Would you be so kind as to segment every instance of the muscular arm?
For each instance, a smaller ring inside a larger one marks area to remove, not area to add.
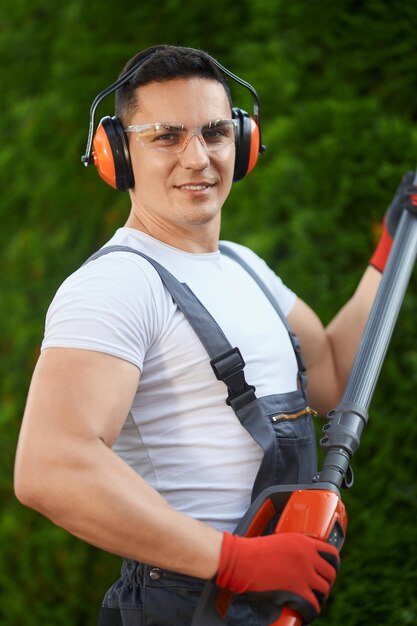
[[[81,539],[112,553],[202,578],[210,578],[217,571],[222,537],[221,533],[172,509],[167,502],[111,450],[129,410],[138,386],[140,372],[134,365],[115,357],[87,350],[51,348],[42,353],[33,376],[19,440],[15,470],[15,489],[18,499],[24,504],[33,508]]]
[[[288,318],[289,322],[295,333],[299,336],[307,369],[309,400],[313,408],[324,414],[337,405],[342,396],[367,318],[379,285],[381,274],[374,268],[369,266],[365,272],[353,296],[339,312],[325,329],[317,316],[303,301],[298,299]]]

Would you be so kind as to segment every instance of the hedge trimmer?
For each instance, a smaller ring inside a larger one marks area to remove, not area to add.
[[[410,195],[412,205],[403,210],[389,258],[356,355],[348,382],[340,404],[328,414],[329,420],[323,427],[324,435],[320,442],[325,454],[321,470],[312,477],[312,483],[307,485],[288,485],[274,486],[265,490],[255,499],[235,531],[238,535],[250,537],[262,535],[273,522],[275,533],[290,532],[301,532],[333,544],[340,551],[344,541],[347,524],[347,516],[338,489],[351,487],[353,483],[353,474],[350,464],[351,458],[358,448],[363,430],[368,421],[368,411],[388,347],[406,291],[417,253],[417,195]],[[192,626],[224,626],[227,622],[227,612],[234,595],[230,591],[220,589],[211,581],[206,584],[194,615]],[[299,626],[303,623],[300,614],[286,606],[276,607],[270,604],[270,626]],[[413,184],[417,186],[417,172]]]

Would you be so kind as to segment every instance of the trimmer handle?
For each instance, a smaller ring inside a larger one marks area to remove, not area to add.
[[[241,536],[252,537],[264,534],[287,532],[300,532],[333,544],[340,551],[344,540],[347,523],[347,516],[337,488],[329,482],[305,485],[284,485],[271,487],[263,491],[255,500],[237,527],[234,533]],[[214,582],[209,581],[205,586],[193,617],[192,626],[227,626],[227,612],[234,595],[229,591],[220,589]],[[303,622],[300,615],[288,607],[271,607],[270,626],[301,626]],[[268,532],[269,527],[274,525],[274,529]]]

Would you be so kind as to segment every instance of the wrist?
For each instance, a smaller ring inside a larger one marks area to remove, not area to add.
[[[216,583],[220,588],[229,590],[235,593],[243,593],[249,590],[247,586],[248,579],[250,576],[246,567],[240,567],[240,552],[243,547],[246,558],[248,557],[248,549],[250,554],[251,541],[246,538],[235,535],[228,532],[224,532],[220,555],[218,571],[216,579]],[[254,553],[251,558],[256,558]],[[242,541],[244,544],[242,547]]]
[[[234,535],[226,531],[223,535],[216,576],[216,583],[219,587],[224,589],[228,588],[228,584],[231,574],[229,566],[232,560],[229,556],[230,552],[233,550],[234,544]]]

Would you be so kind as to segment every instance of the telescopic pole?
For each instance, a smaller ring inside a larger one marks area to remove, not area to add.
[[[349,464],[350,459],[359,446],[361,434],[368,420],[368,411],[393,331],[404,297],[417,254],[417,206],[416,213],[404,209],[398,226],[389,258],[382,277],[372,309],[364,330],[359,348],[352,366],[351,373],[340,404],[328,414],[330,421],[322,428],[325,435],[320,442],[326,453],[321,471],[313,477],[313,482],[329,482],[339,487],[350,487],[353,483],[353,474]],[[417,185],[417,173],[413,184]]]

